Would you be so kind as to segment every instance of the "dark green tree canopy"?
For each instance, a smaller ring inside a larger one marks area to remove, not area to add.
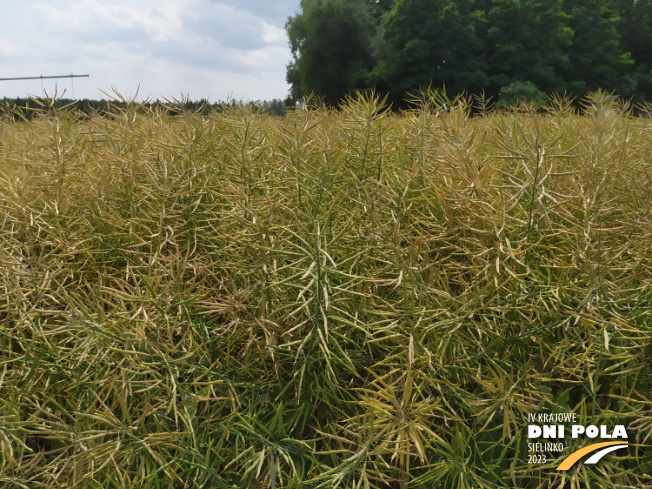
[[[620,37],[617,30],[617,18],[611,15],[600,0],[569,0],[565,2],[569,18],[569,26],[573,33],[572,44],[569,49],[569,57],[570,65],[564,75],[566,81],[565,88],[572,93],[582,94],[588,91],[594,91],[600,88],[615,89],[620,93],[626,90],[626,83],[625,75],[632,69],[633,61],[629,53],[623,53],[621,48]]]
[[[572,43],[573,33],[568,24],[568,16],[563,12],[561,0],[494,0],[488,15],[489,19],[488,37],[491,49],[489,57],[492,84],[490,88],[494,91],[515,81],[530,81],[545,92],[564,91],[563,73],[567,72],[570,62],[569,49]]]
[[[336,105],[344,95],[351,90],[373,88],[391,94],[393,102],[400,104],[407,94],[428,86],[445,87],[449,94],[466,93],[497,96],[501,88],[517,83],[530,82],[545,93],[566,93],[578,96],[600,88],[617,93],[625,97],[652,98],[652,0],[302,0],[302,12],[288,20],[287,29],[294,58],[288,67],[287,76],[294,98],[313,93]]]
[[[291,85],[291,96],[298,98],[313,93],[324,98],[328,103],[335,104],[350,90],[357,88],[366,83],[365,79],[374,62],[371,52],[371,42],[373,30],[372,11],[373,4],[365,0],[301,0],[301,12],[287,21],[286,26],[293,58],[287,70],[287,80]]]
[[[624,78],[631,84],[631,90],[638,100],[645,99],[652,102],[652,0],[613,0],[607,3],[617,18],[616,25],[622,40],[622,50],[631,53],[634,64],[633,71]]]
[[[385,59],[380,60],[376,73],[378,77],[395,96],[401,96],[406,92],[410,92],[431,84],[438,86],[446,85],[450,92],[457,93],[465,90],[478,91],[488,84],[485,33],[486,29],[484,13],[474,9],[473,0],[464,0],[453,2],[442,0],[399,0],[394,9],[385,20],[385,40],[387,44],[387,53]]]

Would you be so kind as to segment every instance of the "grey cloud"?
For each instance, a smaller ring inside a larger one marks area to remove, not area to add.
[[[184,66],[191,66],[195,68],[217,69],[234,73],[246,73],[251,71],[250,67],[232,60],[227,56],[223,49],[216,46],[201,50],[192,50],[173,42],[164,42],[157,44],[155,48],[150,51],[151,56],[159,59],[163,59]]]
[[[184,18],[184,29],[193,34],[212,39],[216,41],[222,46],[228,48],[236,48],[242,50],[254,50],[263,48],[268,44],[263,37],[263,25],[261,20],[253,18],[249,15],[244,13],[228,11],[224,12],[212,11],[198,18]]]
[[[288,16],[293,14],[299,11],[300,4],[300,0],[210,0],[211,3],[228,5],[237,9],[249,12],[263,19],[280,27],[283,27]]]
[[[93,26],[77,35],[77,39],[81,42],[89,44],[108,44],[114,42],[125,43],[131,45],[146,42],[151,38],[144,29],[134,26],[122,26],[114,24],[103,23],[101,26]]]

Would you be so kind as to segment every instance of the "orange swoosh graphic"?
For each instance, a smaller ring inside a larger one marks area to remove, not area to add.
[[[627,445],[627,442],[619,441],[613,442],[606,442],[594,444],[590,445],[579,450],[570,455],[558,466],[556,470],[561,471],[570,469],[580,458],[587,454],[605,447],[616,445]]]

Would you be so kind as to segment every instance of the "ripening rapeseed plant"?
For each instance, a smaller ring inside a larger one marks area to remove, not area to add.
[[[351,98],[338,112],[321,108],[298,110],[281,119],[238,107],[205,116],[190,112],[175,116],[134,106],[88,118],[71,111],[45,111],[28,122],[0,121],[0,485],[7,488],[360,487],[443,488],[646,487],[651,484],[652,372],[652,123],[596,94],[581,115],[562,99],[545,113],[523,110],[472,114],[467,103],[442,104],[427,98],[411,112],[390,113],[376,96]],[[626,424],[630,452],[559,474],[554,456],[542,465],[528,465],[526,428],[528,411],[572,411],[589,424]]]

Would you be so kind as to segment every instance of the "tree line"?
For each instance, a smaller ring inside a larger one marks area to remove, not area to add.
[[[448,94],[468,93],[496,97],[503,91],[532,87],[544,94],[558,93],[581,97],[588,92],[602,89],[637,102],[652,101],[652,0],[301,0],[301,11],[288,19],[286,26],[293,58],[287,67],[287,80],[291,87],[291,98],[298,99],[314,93],[333,106],[352,90],[372,89],[388,94],[393,103],[401,105],[409,94],[429,86],[446,89]]]
[[[63,111],[70,109],[84,115],[105,115],[118,112],[131,107],[143,113],[153,110],[161,110],[170,115],[177,115],[188,111],[205,115],[215,111],[222,112],[233,108],[239,105],[244,105],[253,110],[267,113],[276,116],[284,116],[286,112],[286,107],[291,104],[289,99],[284,100],[278,99],[243,102],[239,101],[225,101],[211,102],[206,99],[195,101],[187,100],[167,101],[163,102],[159,100],[137,103],[126,100],[98,100],[92,99],[42,98],[4,98],[0,100],[0,117],[16,120],[30,120],[36,115],[51,111]]]

